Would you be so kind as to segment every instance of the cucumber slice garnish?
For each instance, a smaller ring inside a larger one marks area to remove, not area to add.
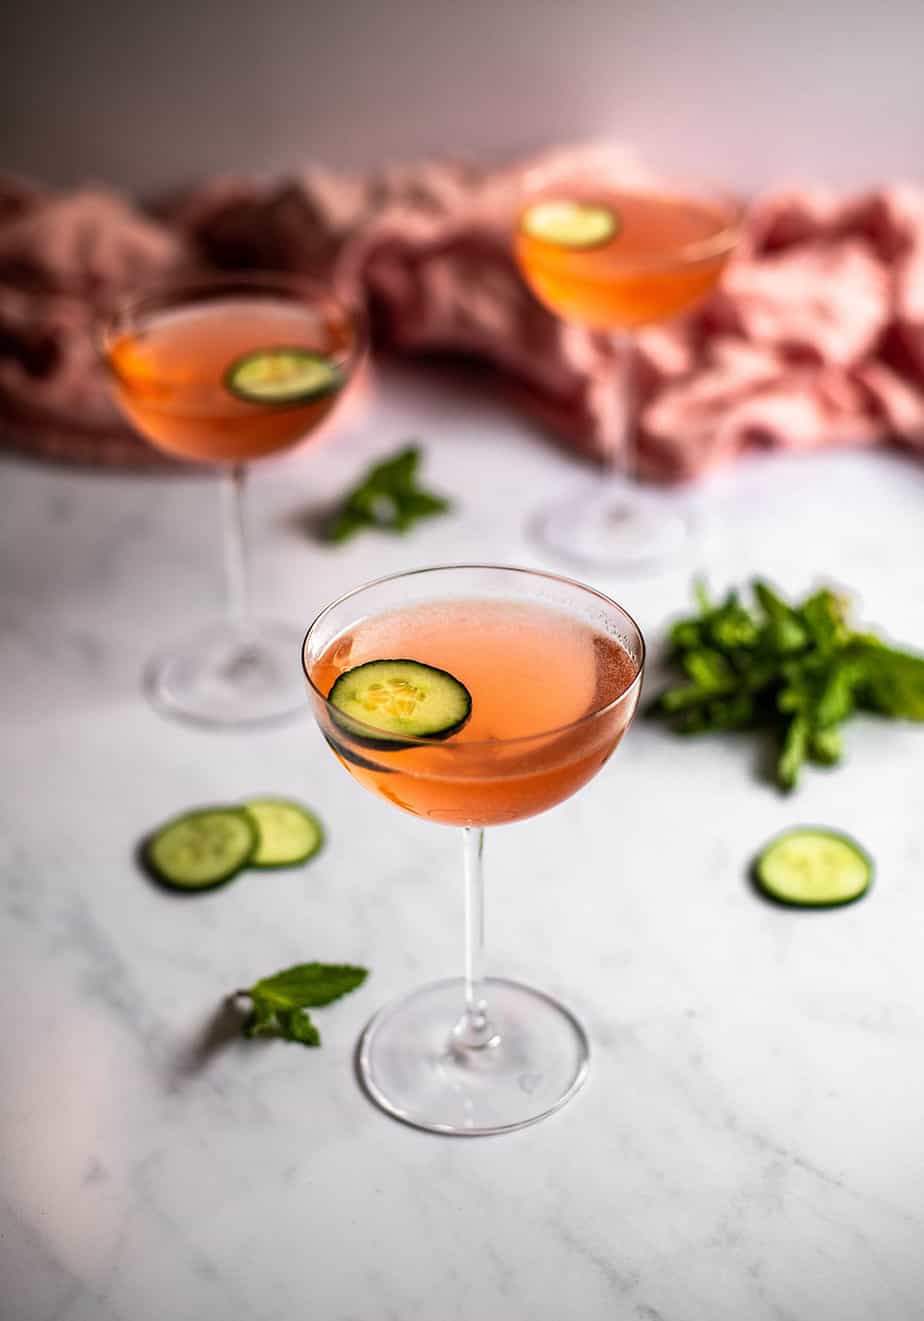
[[[329,395],[339,389],[343,378],[336,364],[324,355],[299,348],[283,347],[251,352],[232,362],[224,377],[225,387],[238,398],[251,403],[277,405],[303,404]]]
[[[205,890],[221,885],[234,877],[249,863],[258,843],[257,827],[244,811],[232,808],[204,808],[181,815],[168,822],[153,833],[145,843],[142,854],[143,861],[154,878],[168,887],[188,892]]]
[[[290,867],[305,863],[320,849],[323,841],[323,830],[319,821],[310,811],[294,801],[282,799],[267,798],[250,800],[244,804],[244,810],[253,820],[257,828],[258,844],[248,863],[251,868],[266,869]]]
[[[581,250],[600,246],[611,241],[621,230],[621,219],[618,212],[602,204],[583,202],[574,199],[560,198],[536,202],[524,212],[520,224],[523,231],[532,238],[563,248]]]
[[[783,904],[804,907],[831,907],[850,903],[865,894],[872,880],[873,866],[871,858],[855,841],[842,833],[822,828],[806,827],[791,830],[779,836],[767,845],[756,860],[754,871],[756,883],[768,896]]]
[[[468,689],[447,671],[407,659],[386,659],[364,663],[339,675],[327,697],[334,709],[337,722],[355,741],[368,747],[394,750],[402,746],[402,737],[444,739],[457,732],[470,717],[472,702]],[[371,737],[361,726],[371,726],[382,731],[380,736]]]

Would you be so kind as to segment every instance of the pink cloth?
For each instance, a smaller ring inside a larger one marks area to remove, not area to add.
[[[812,449],[831,444],[867,444],[893,439],[924,450],[924,192],[898,189],[843,202],[820,194],[793,193],[768,198],[753,207],[743,244],[715,297],[685,323],[642,335],[642,352],[654,370],[640,423],[650,471],[667,476],[689,476],[758,446]]]
[[[87,189],[63,196],[0,179],[0,440],[69,457],[136,463],[158,462],[159,456],[122,425],[110,401],[91,335],[95,321],[121,292],[142,280],[185,266],[289,269],[334,279],[368,298],[379,344],[402,353],[465,352],[499,368],[521,403],[571,446],[599,459],[617,443],[619,410],[612,386],[615,353],[605,336],[559,322],[538,305],[517,274],[509,239],[522,168],[487,170],[449,162],[432,162],[359,177],[314,168],[279,185],[222,179],[143,212],[105,190]],[[638,447],[642,473],[660,480],[684,479],[755,448],[803,448],[893,440],[924,449],[924,192],[898,189],[845,200],[811,192],[774,195],[754,204],[741,245],[716,295],[685,321],[644,330],[639,336]]]
[[[171,269],[183,259],[184,241],[162,224],[143,215],[126,201],[103,189],[86,189],[59,196],[13,181],[0,179],[0,443],[72,461],[121,463],[136,466],[162,463],[161,456],[130,431],[111,402],[96,339],[99,319],[123,290]]]

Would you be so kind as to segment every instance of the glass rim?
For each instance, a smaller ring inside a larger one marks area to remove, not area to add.
[[[623,193],[661,197],[681,201],[700,201],[720,205],[725,223],[713,234],[676,245],[655,256],[627,260],[625,264],[633,270],[662,268],[680,262],[696,262],[734,251],[743,235],[747,205],[728,188],[707,179],[662,179],[654,175],[650,179],[630,178],[623,182],[613,181],[613,186]],[[552,199],[557,189],[563,196],[570,185],[592,190],[596,181],[599,187],[607,187],[607,168],[598,168],[595,173],[592,163],[582,169],[579,163],[569,167],[564,162],[559,166],[549,165],[547,177],[542,178],[542,164],[535,165],[533,173],[527,170],[518,189],[515,228],[516,235],[521,234],[524,212],[544,197]]]
[[[617,709],[641,685],[647,654],[644,634],[632,615],[614,599],[577,579],[545,570],[487,562],[465,562],[431,565],[380,576],[342,594],[322,608],[310,623],[302,641],[301,660],[304,677],[311,690],[322,702],[329,713],[338,711],[313,681],[306,660],[308,642],[316,627],[326,615],[362,592],[396,581],[434,573],[452,571],[496,571],[523,575],[573,587],[613,608],[628,621],[638,638],[640,654],[636,672],[631,682],[619,694],[604,705],[564,724],[509,738],[480,739],[457,744],[411,735],[401,735],[401,748],[421,747],[459,753],[491,747],[514,747],[574,731]],[[361,734],[381,738],[381,729],[350,716],[351,724],[357,726]]]
[[[345,315],[353,330],[352,342],[343,359],[351,371],[368,346],[369,334],[367,313],[360,298],[350,296],[321,278],[292,271],[248,268],[238,271],[232,269],[175,271],[152,277],[133,286],[118,297],[112,306],[97,322],[96,337],[98,350],[111,368],[110,349],[117,337],[130,331],[140,318],[147,304],[152,304],[151,310],[171,311],[175,299],[177,309],[183,305],[182,297],[186,292],[192,296],[239,288],[243,291],[264,289],[271,296],[273,286],[304,295],[301,302],[306,306],[326,303]]]

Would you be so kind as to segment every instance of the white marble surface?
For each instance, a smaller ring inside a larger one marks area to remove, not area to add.
[[[0,951],[5,995],[0,1047],[0,1315],[4,1321],[469,1321],[872,1321],[911,1321],[924,1315],[924,732],[858,721],[843,770],[810,774],[797,798],[786,801],[755,780],[750,742],[682,743],[640,720],[615,759],[585,792],[547,816],[496,832],[489,840],[489,968],[538,982],[564,995],[590,1026],[594,1050],[591,1082],[563,1113],[518,1135],[486,1140],[435,1139],[387,1120],[358,1091],[350,1058],[360,1027],[375,1008],[400,990],[458,968],[461,914],[456,837],[375,802],[337,768],[308,718],[281,730],[243,736],[199,733],[156,716],[141,699],[138,674],[148,652],[197,623],[220,590],[210,483],[71,472],[10,461],[0,464]],[[389,373],[368,415],[351,419],[325,446],[263,469],[254,479],[255,573],[266,608],[302,623],[334,593],[382,571],[466,557],[544,564],[522,533],[528,509],[583,479],[577,467],[470,385]],[[649,578],[605,580],[657,643],[698,567],[719,586],[759,570],[796,591],[825,576],[857,589],[865,618],[924,648],[923,469],[895,455],[756,461],[702,489],[712,533],[683,563]],[[306,872],[251,877],[196,901],[173,900],[149,887],[132,866],[132,845],[157,819],[189,805],[262,791],[304,795],[329,823],[331,846]],[[332,552],[303,537],[298,516],[408,434],[426,438],[433,485],[465,495],[457,513],[399,541],[372,536]],[[774,830],[805,819],[854,829],[878,860],[879,883],[863,904],[828,914],[796,914],[762,905],[743,881],[748,856]],[[365,961],[374,971],[365,988],[324,1013],[324,1049],[232,1041],[205,1052],[202,1039],[225,992],[288,963],[311,957]]]

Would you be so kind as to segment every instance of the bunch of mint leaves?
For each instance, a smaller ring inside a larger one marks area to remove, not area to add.
[[[795,789],[804,762],[832,766],[842,758],[841,726],[858,709],[890,717],[924,722],[924,657],[894,649],[874,634],[852,630],[847,599],[828,589],[819,590],[797,604],[790,604],[759,578],[751,583],[753,604],[747,605],[735,589],[720,602],[713,602],[703,582],[695,584],[697,612],[676,621],[670,631],[671,662],[684,672],[684,680],[661,693],[650,710],[668,719],[676,732],[692,735],[724,730],[769,730],[776,738],[775,779],[781,789]]]
[[[245,1037],[275,1037],[313,1047],[321,1046],[320,1034],[307,1010],[329,1004],[360,986],[368,976],[367,969],[355,966],[312,962],[291,967],[270,977],[258,981],[248,989],[236,992],[236,996],[250,998],[251,1010],[241,1029]]]
[[[421,459],[421,448],[416,445],[409,445],[369,468],[355,487],[349,491],[325,530],[325,539],[334,543],[342,543],[361,531],[370,528],[404,534],[419,520],[448,512],[451,503],[445,498],[428,491],[418,484],[418,471]]]

